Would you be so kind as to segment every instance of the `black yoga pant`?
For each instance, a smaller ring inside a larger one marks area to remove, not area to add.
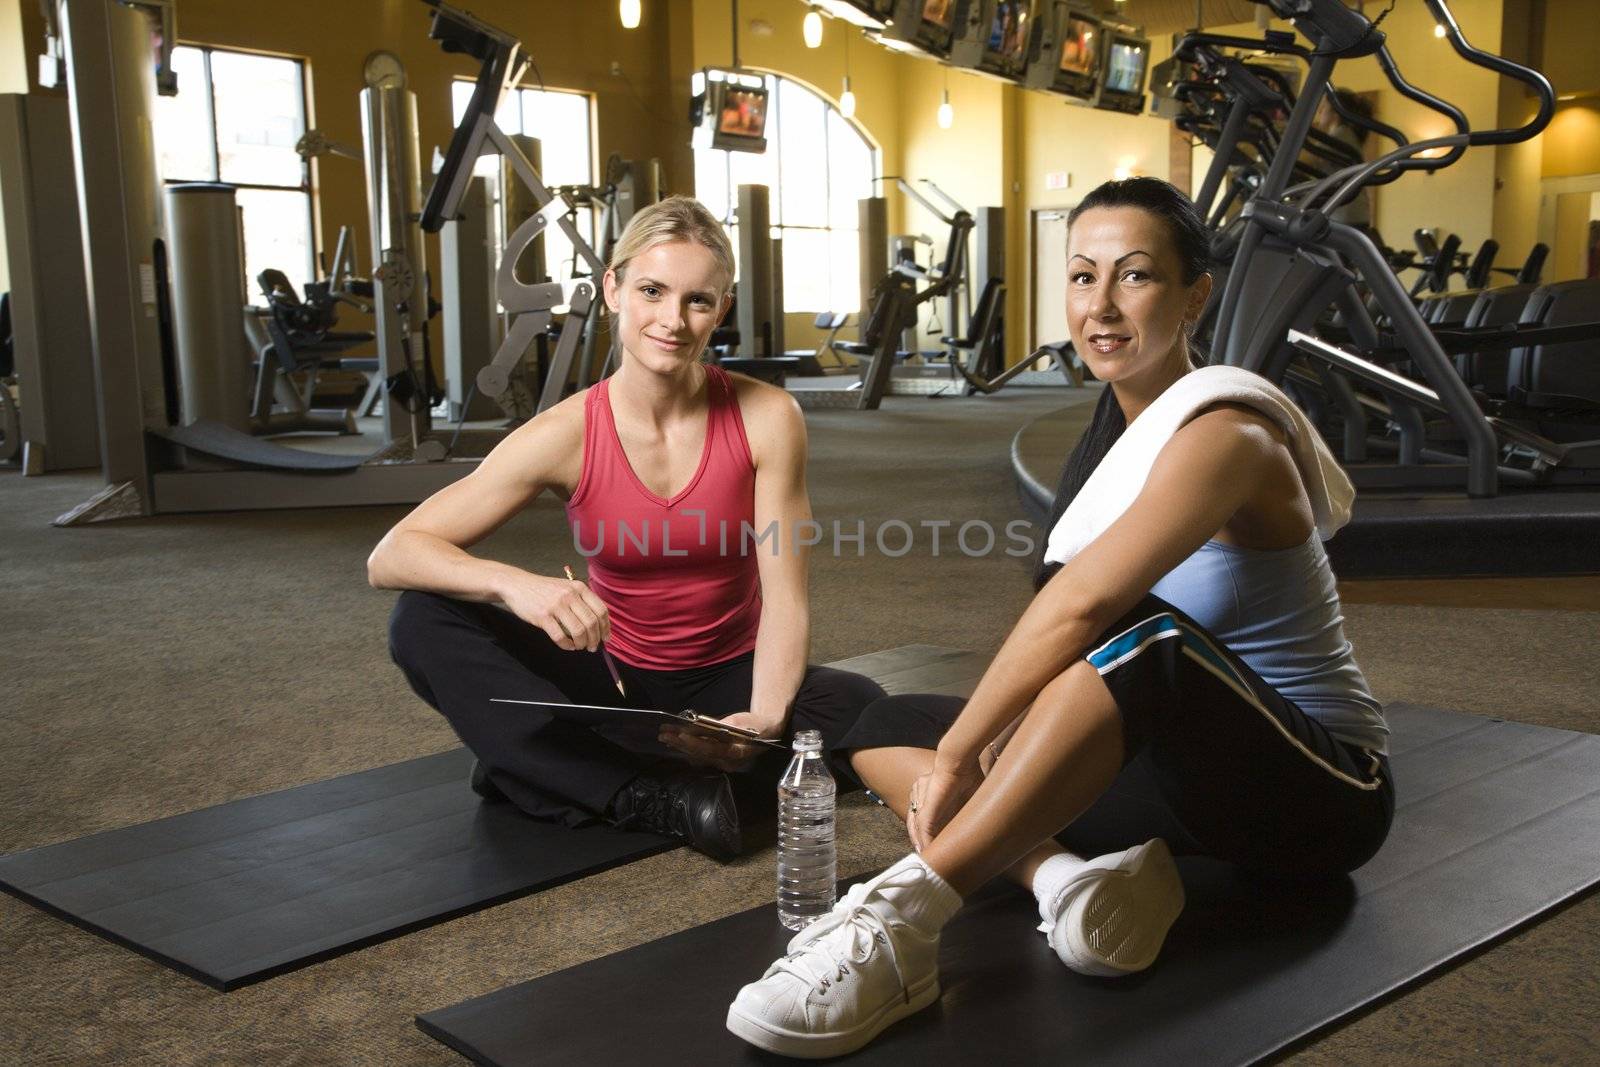
[[[627,689],[626,702],[618,692],[599,653],[562,650],[542,631],[498,607],[417,591],[403,592],[390,618],[389,650],[415,692],[442,714],[485,767],[491,781],[516,805],[531,815],[579,826],[603,814],[621,786],[659,761],[630,752],[582,726],[560,721],[540,709],[493,703],[494,698],[693,710],[718,717],[749,709],[754,655],[748,653],[720,664],[674,671],[649,670],[616,663]],[[820,730],[825,751],[831,751],[867,705],[885,695],[881,687],[863,676],[829,668],[808,666],[795,700],[788,731]],[[763,753],[750,768],[731,776],[741,815],[748,822],[764,822],[775,810],[776,784],[789,757],[783,752]],[[857,784],[845,761],[830,761],[842,791]]]
[[[1332,738],[1323,726],[1268,686],[1243,661],[1187,616],[1157,597],[1147,596],[1096,640],[1085,657],[1098,670],[1116,702],[1122,719],[1125,763],[1118,777],[1101,797],[1057,836],[1065,848],[1088,857],[1118,851],[1160,836],[1178,853],[1212,855],[1260,873],[1282,877],[1320,877],[1354,870],[1372,857],[1385,839],[1393,815],[1394,791],[1386,758]],[[875,702],[840,744],[846,750],[881,747],[934,748],[965,705],[963,698],[934,695],[900,695]]]

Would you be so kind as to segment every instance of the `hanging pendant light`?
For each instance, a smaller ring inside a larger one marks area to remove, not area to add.
[[[823,34],[823,22],[821,14],[813,8],[808,10],[803,20],[802,29],[804,42],[807,48],[815,49],[821,46]]]
[[[845,118],[852,118],[856,110],[856,97],[851,88],[849,52],[849,35],[847,32],[844,37],[844,62],[845,70],[843,78],[843,88],[839,101],[839,112]]]
[[[622,26],[626,29],[636,29],[640,25],[642,13],[642,0],[619,0],[619,15]]]
[[[937,111],[937,124],[942,129],[952,129],[954,118],[954,112],[947,87],[943,93],[942,102]]]

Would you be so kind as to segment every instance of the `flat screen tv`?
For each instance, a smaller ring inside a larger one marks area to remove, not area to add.
[[[1104,109],[1133,113],[1143,112],[1144,107],[1144,83],[1150,55],[1150,45],[1148,39],[1126,28],[1107,26],[1102,44],[1103,54],[1100,90],[1097,106]]]
[[[954,36],[959,0],[895,0],[891,17],[879,34],[883,43],[901,50],[917,51],[942,59],[949,56]]]
[[[691,82],[690,122],[692,129],[691,143],[694,147],[761,153],[766,150],[766,127],[769,110],[769,93],[764,76],[760,73],[707,68],[693,75]]]
[[[983,68],[1002,77],[1017,79],[1023,75],[1027,66],[1033,18],[1034,3],[1030,0],[996,0],[983,56]]]
[[[861,27],[876,30],[881,29],[894,14],[895,0],[813,0],[816,6],[827,13]]]
[[[1092,12],[1061,0],[1040,11],[1034,34],[1034,44],[1025,79],[1025,86],[1061,94],[1079,103],[1091,104],[1098,90],[1103,63],[1101,50],[1105,33],[1101,19]]]
[[[1038,44],[1035,11],[1041,8],[1049,10],[1051,0],[966,0],[959,8],[955,26],[955,35],[949,58],[950,64],[1001,80],[1020,83],[1028,70],[1030,60]]]
[[[715,84],[711,102],[710,115],[713,124],[711,146],[720,149],[761,153],[767,147],[765,130],[768,111],[768,91],[765,86],[752,86],[722,82]]]

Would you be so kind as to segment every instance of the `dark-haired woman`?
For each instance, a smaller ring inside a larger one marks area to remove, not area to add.
[[[811,1057],[846,1053],[937,998],[939,931],[975,889],[1004,872],[1035,890],[1048,942],[1068,968],[1097,977],[1132,973],[1152,963],[1184,899],[1171,851],[1205,853],[1273,877],[1317,878],[1353,870],[1372,856],[1387,834],[1393,806],[1382,715],[1352,657],[1322,542],[1348,516],[1349,484],[1301,413],[1269,382],[1232,367],[1195,368],[1186,334],[1209,294],[1207,231],[1188,199],[1166,182],[1141,178],[1102,185],[1069,218],[1067,314],[1075,349],[1108,388],[1067,469],[1038,592],[968,701],[934,696],[891,696],[872,705],[842,742],[857,773],[907,824],[916,851],[850,892],[832,912],[798,935],[765,976],[741,990],[727,1017],[732,1032],[772,1052]]]

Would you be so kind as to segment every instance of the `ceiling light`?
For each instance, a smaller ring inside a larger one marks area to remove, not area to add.
[[[641,0],[619,0],[619,15],[622,26],[626,29],[636,29],[641,23]]]
[[[949,129],[953,127],[954,114],[953,107],[950,102],[948,88],[943,93],[942,102],[937,111],[937,123],[941,129]]]
[[[843,80],[843,90],[839,100],[839,112],[843,118],[852,118],[856,111],[856,97],[851,88],[850,79],[847,74]]]
[[[814,49],[821,46],[823,34],[823,22],[820,14],[815,8],[807,11],[803,20],[802,29],[804,42],[807,48]]]

